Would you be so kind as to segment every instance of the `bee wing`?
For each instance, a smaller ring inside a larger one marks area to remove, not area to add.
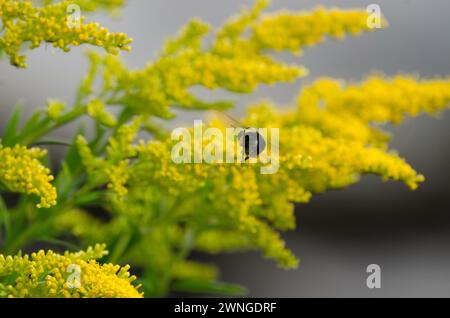
[[[244,137],[245,133],[245,130],[240,130],[237,136],[237,139],[240,140]]]
[[[244,126],[237,120],[230,115],[224,112],[217,112],[221,115],[227,118],[228,123],[234,128],[240,128],[244,129]]]

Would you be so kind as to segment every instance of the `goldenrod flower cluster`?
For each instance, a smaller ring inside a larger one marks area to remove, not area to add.
[[[47,103],[47,116],[53,120],[57,120],[62,114],[66,107],[66,105],[64,102],[54,99],[50,99]]]
[[[137,278],[129,273],[130,266],[121,267],[117,265],[109,264],[99,265],[96,260],[107,254],[104,245],[97,245],[93,248],[89,248],[85,251],[74,253],[65,252],[62,256],[50,250],[46,252],[42,250],[30,255],[4,256],[0,254],[0,297],[29,297],[33,298],[40,297],[65,298],[73,297],[78,298],[113,298],[117,297],[124,298],[140,298],[143,294],[138,290],[140,286],[135,286],[131,283]]]
[[[363,174],[376,174],[387,180],[402,181],[413,190],[425,179],[394,152],[387,150],[387,133],[369,124],[377,122],[398,122],[406,115],[415,116],[425,112],[434,113],[447,107],[450,102],[450,82],[441,80],[416,81],[413,77],[401,76],[390,79],[374,76],[360,84],[350,84],[322,79],[303,89],[298,98],[298,106],[290,112],[279,113],[273,105],[263,103],[250,108],[248,117],[243,119],[243,123],[251,127],[280,127],[280,170],[274,175],[260,175],[259,165],[196,164],[178,165],[171,161],[171,149],[175,142],[170,140],[133,143],[138,131],[136,124],[121,126],[121,134],[111,140],[107,159],[99,159],[110,167],[103,172],[103,178],[98,178],[98,170],[94,180],[110,180],[110,188],[120,195],[129,194],[112,207],[113,211],[131,218],[139,218],[140,228],[155,228],[155,217],[164,211],[159,205],[167,200],[181,205],[168,208],[166,217],[175,221],[180,218],[197,230],[195,244],[200,250],[215,251],[234,249],[260,249],[267,257],[275,259],[283,267],[291,268],[297,266],[297,259],[285,246],[277,231],[295,228],[294,203],[307,203],[312,195],[334,188],[341,188],[356,182]],[[91,151],[87,157],[82,150],[81,155],[84,163],[93,163]],[[180,223],[178,231],[169,234],[176,237],[185,235]],[[210,124],[223,130],[226,124],[216,120]],[[411,96],[405,86],[414,86],[415,95]],[[366,91],[371,91],[370,99],[361,99]],[[144,240],[137,250],[141,250],[150,243]],[[404,100],[409,101],[411,108],[403,108]],[[156,245],[162,245],[168,238],[164,236]],[[115,160],[111,160],[113,153],[110,149],[115,149]],[[87,164],[88,171],[95,171]],[[329,88],[337,84],[335,91]]]
[[[34,5],[32,1],[0,0],[0,9],[1,25],[4,30],[0,36],[0,50],[4,50],[9,57],[12,64],[19,67],[25,67],[25,56],[20,54],[19,52],[23,44],[29,44],[29,48],[32,49],[39,47],[42,42],[52,43],[55,48],[59,48],[65,51],[69,51],[71,46],[79,46],[83,44],[89,44],[102,47],[110,53],[116,54],[121,50],[130,50],[130,44],[132,40],[122,33],[111,33],[105,28],[101,27],[96,23],[84,23],[84,16],[80,17],[80,25],[72,27],[68,22],[68,17],[67,8],[74,1],[63,1],[52,4],[48,4],[42,7]],[[86,8],[90,9],[91,5]]]
[[[241,15],[227,23],[219,33],[214,46],[214,51],[229,55],[250,55],[264,50],[287,51],[298,54],[306,47],[320,43],[328,37],[341,39],[348,35],[357,35],[363,32],[374,31],[367,25],[368,13],[361,10],[350,10],[328,9],[318,7],[311,11],[305,12],[297,12],[283,11],[272,14],[262,14],[261,11],[267,6],[268,2],[263,0],[256,3],[252,10],[244,11]],[[388,24],[383,20],[382,27]]]
[[[303,66],[286,64],[271,57],[270,50],[291,50],[315,43],[326,36],[336,37],[346,33],[353,34],[369,30],[365,22],[368,14],[364,11],[343,11],[319,9],[310,14],[299,13],[287,15],[283,13],[267,16],[260,11],[267,5],[267,1],[258,1],[252,10],[243,12],[240,16],[231,20],[216,32],[210,32],[210,25],[195,19],[186,25],[177,37],[167,41],[157,60],[140,70],[129,70],[118,58],[90,53],[91,70],[84,80],[81,91],[87,99],[92,98],[97,100],[102,97],[106,106],[123,106],[136,115],[154,116],[166,119],[174,117],[171,106],[193,109],[224,109],[232,106],[232,102],[224,101],[209,102],[200,99],[191,92],[193,87],[201,86],[211,90],[222,89],[237,93],[252,93],[259,84],[272,84],[280,82],[289,82],[307,74],[307,70]],[[211,33],[215,36],[211,44],[207,45],[204,40]],[[314,41],[310,39],[312,35],[304,30],[314,28]],[[93,88],[96,81],[102,81],[102,86],[98,89]],[[272,24],[276,24],[278,29],[272,29]]]
[[[105,105],[101,100],[95,99],[91,101],[90,101],[87,106],[87,111],[88,113],[93,119],[106,126],[112,127],[116,125],[116,120],[111,113],[109,113],[106,109]]]
[[[356,35],[364,31],[371,31],[367,23],[368,13],[358,10],[343,10],[335,9],[327,10],[321,6],[312,11],[300,13],[286,12],[279,14],[264,16],[258,24],[254,28],[252,36],[252,40],[260,47],[266,49],[273,49],[278,51],[287,50],[297,53],[301,53],[301,49],[321,42],[327,37],[338,38],[342,38],[347,34]]]
[[[306,91],[302,98],[312,98],[317,100],[312,106],[317,106],[317,102],[321,102],[325,111],[336,116],[358,118],[364,123],[373,122],[391,122],[399,124],[406,115],[416,116],[422,113],[433,114],[442,109],[443,106],[450,102],[450,93],[448,89],[450,82],[448,78],[437,79],[422,81],[414,76],[400,75],[390,79],[380,76],[371,76],[364,82],[360,84],[346,84],[340,81],[327,78],[320,79]],[[308,107],[302,106],[300,100],[300,107]]]
[[[56,189],[52,186],[51,182],[54,178],[50,173],[49,169],[42,165],[39,159],[46,155],[46,151],[37,148],[29,149],[23,146],[17,145],[13,147],[3,147],[0,143],[0,182],[7,186],[11,191],[24,193],[31,195],[35,195],[40,198],[40,203],[36,206],[39,208],[47,208],[56,205],[57,193]]]

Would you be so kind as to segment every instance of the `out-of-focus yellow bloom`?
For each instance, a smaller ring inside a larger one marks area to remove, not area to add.
[[[85,251],[74,253],[66,252],[62,255],[50,251],[46,252],[42,251],[28,255],[6,256],[0,255],[0,297],[48,297],[57,298],[78,297],[99,298],[139,298],[144,295],[138,291],[139,287],[132,284],[136,277],[129,274],[129,265],[122,267],[111,264],[100,264],[94,260],[107,254],[104,245],[97,245],[93,248],[89,248]]]
[[[87,106],[87,111],[90,116],[95,120],[104,125],[110,127],[112,127],[116,125],[116,120],[112,114],[106,110],[105,104],[100,100],[96,99],[90,101]]]
[[[130,172],[128,168],[129,164],[129,158],[133,158],[137,153],[138,148],[133,142],[141,126],[141,120],[137,116],[136,119],[130,124],[120,126],[117,130],[117,133],[109,139],[108,145],[106,150],[107,154],[107,158],[99,158],[94,156],[85,138],[81,136],[78,136],[76,143],[84,165],[86,166],[88,174],[98,183],[108,180],[108,188],[120,197],[127,194],[126,184],[130,176]]]
[[[82,163],[83,163],[86,168],[88,173],[90,174],[94,174],[97,172],[104,170],[106,167],[103,160],[93,155],[86,139],[82,136],[78,136],[76,140],[76,142],[77,148],[83,161]]]
[[[32,1],[0,0],[0,10],[1,24],[4,31],[0,37],[0,49],[5,51],[9,57],[12,64],[19,67],[25,67],[25,56],[18,53],[24,43],[29,43],[29,47],[32,49],[39,47],[42,42],[52,43],[54,47],[62,49],[64,51],[69,51],[71,46],[79,46],[83,44],[89,44],[102,47],[110,53],[116,54],[121,50],[129,50],[132,40],[122,33],[111,33],[105,28],[101,27],[96,23],[84,23],[84,17],[80,17],[80,25],[75,27],[69,27],[68,20],[67,8],[74,1],[64,1],[53,4],[48,4],[42,7],[34,6]]]
[[[35,148],[29,149],[23,146],[16,145],[12,148],[4,147],[0,144],[0,182],[7,186],[12,191],[24,193],[31,195],[35,195],[40,198],[40,203],[36,206],[39,208],[47,208],[56,205],[57,194],[56,189],[52,186],[51,182],[54,178],[50,173],[49,169],[42,165],[39,159],[46,155],[46,151]]]
[[[306,89],[300,99],[310,98],[312,100],[303,105],[301,99],[299,103],[301,108],[311,107],[317,109],[321,103],[323,110],[335,116],[357,118],[364,124],[371,122],[392,122],[397,124],[401,123],[405,116],[416,116],[421,113],[434,114],[450,103],[450,92],[449,88],[450,82],[449,78],[426,80],[421,80],[413,76],[401,75],[388,79],[382,76],[375,76],[370,77],[362,83],[352,83],[346,84],[342,81],[324,78],[318,80],[312,85]]]
[[[327,37],[342,38],[346,35],[357,35],[363,32],[372,31],[367,24],[368,12],[361,10],[350,10],[328,9],[320,7],[308,12],[297,12],[283,11],[271,14],[262,14],[261,12],[267,5],[269,1],[261,0],[250,10],[246,10],[239,16],[231,20],[219,31],[217,39],[214,44],[214,51],[222,54],[248,56],[264,50],[287,51],[297,54],[301,53],[303,48],[322,42]],[[383,27],[388,25],[383,19]]]
[[[47,103],[47,113],[50,118],[54,120],[58,119],[60,117],[64,110],[66,106],[64,102],[57,100],[53,99],[49,99]]]
[[[312,11],[295,13],[291,12],[281,12],[277,14],[269,15],[265,15],[255,26],[253,30],[252,39],[258,46],[265,49],[282,50],[288,50],[296,53],[300,53],[302,48],[322,42],[327,37],[342,38],[347,34],[356,35],[364,31],[371,31],[367,23],[368,13],[361,10],[344,10],[334,9],[328,10],[322,7],[319,7]]]
[[[112,165],[106,169],[106,173],[109,177],[108,188],[112,190],[116,194],[121,197],[127,194],[128,192],[126,185],[129,178],[129,170],[128,172],[129,160],[123,160],[116,165]]]
[[[129,158],[135,156],[137,152],[137,146],[133,144],[133,140],[134,141],[140,129],[141,125],[141,121],[139,117],[136,117],[132,123],[123,125],[119,127],[116,134],[109,139],[109,143],[106,150],[109,159],[113,162],[119,161],[125,158]]]
[[[210,89],[225,89],[232,92],[241,93],[248,93],[254,91],[259,84],[271,84],[282,81],[292,81],[306,73],[302,67],[278,63],[261,55],[250,57],[232,57],[222,56],[205,51],[184,50],[178,54],[162,57],[154,63],[141,70],[129,71],[118,58],[111,56],[102,57],[94,53],[90,53],[91,66],[95,72],[91,72],[84,82],[82,87],[83,91],[90,93],[94,90],[90,87],[99,73],[103,80],[103,87],[98,94],[103,95],[113,93],[115,97],[107,101],[111,105],[122,105],[135,115],[150,115],[167,119],[174,117],[169,108],[173,106],[194,109],[224,109],[232,106],[231,102],[208,102],[200,100],[190,91],[192,87],[201,86]]]
[[[173,274],[176,279],[191,279],[214,280],[218,278],[218,272],[217,268],[211,265],[207,264],[190,261],[184,261],[174,264]]]
[[[290,82],[306,75],[308,71],[301,65],[290,64],[277,60],[270,51],[292,51],[296,52],[306,45],[313,45],[328,36],[339,37],[345,34],[355,35],[363,31],[369,31],[366,21],[367,15],[366,11],[350,10],[327,10],[320,8],[310,13],[291,13],[281,12],[271,15],[263,15],[262,10],[267,6],[267,1],[257,1],[255,6],[229,21],[215,32],[211,31],[209,25],[196,19],[187,24],[177,36],[167,41],[158,58],[142,69],[129,70],[119,58],[109,55],[103,56],[90,52],[91,69],[82,84],[80,94],[88,100],[102,100],[106,106],[123,106],[128,113],[140,116],[153,116],[170,120],[174,115],[170,107],[179,107],[191,109],[216,109],[221,110],[231,107],[234,103],[227,101],[206,101],[199,98],[192,92],[192,88],[200,86],[210,90],[221,89],[236,93],[251,93],[261,84],[272,84],[282,82]],[[212,41],[204,41],[212,33],[214,36]],[[101,83],[99,90],[94,88],[94,83]]]

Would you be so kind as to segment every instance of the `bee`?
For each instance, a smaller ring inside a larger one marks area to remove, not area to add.
[[[243,128],[243,126],[235,119],[226,113],[222,113],[226,116],[236,124],[237,126],[232,125],[233,127],[242,130],[238,134],[237,138],[240,146],[242,147],[242,155],[245,162],[251,158],[257,158],[266,148],[267,143],[263,136],[258,132],[258,129],[251,127],[247,127]]]

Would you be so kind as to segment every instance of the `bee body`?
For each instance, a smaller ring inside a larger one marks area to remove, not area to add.
[[[250,158],[256,158],[265,150],[266,146],[266,142],[262,135],[255,129],[250,128],[246,128],[238,134],[238,139],[243,150],[243,155],[246,162]]]
[[[242,128],[239,127],[243,127],[240,122],[235,119],[226,113],[221,113],[237,125],[232,126],[240,130],[237,136],[238,141],[242,149],[242,155],[245,162],[251,158],[256,158],[265,150],[267,145],[265,140],[263,136],[258,132],[258,129],[250,127]]]

